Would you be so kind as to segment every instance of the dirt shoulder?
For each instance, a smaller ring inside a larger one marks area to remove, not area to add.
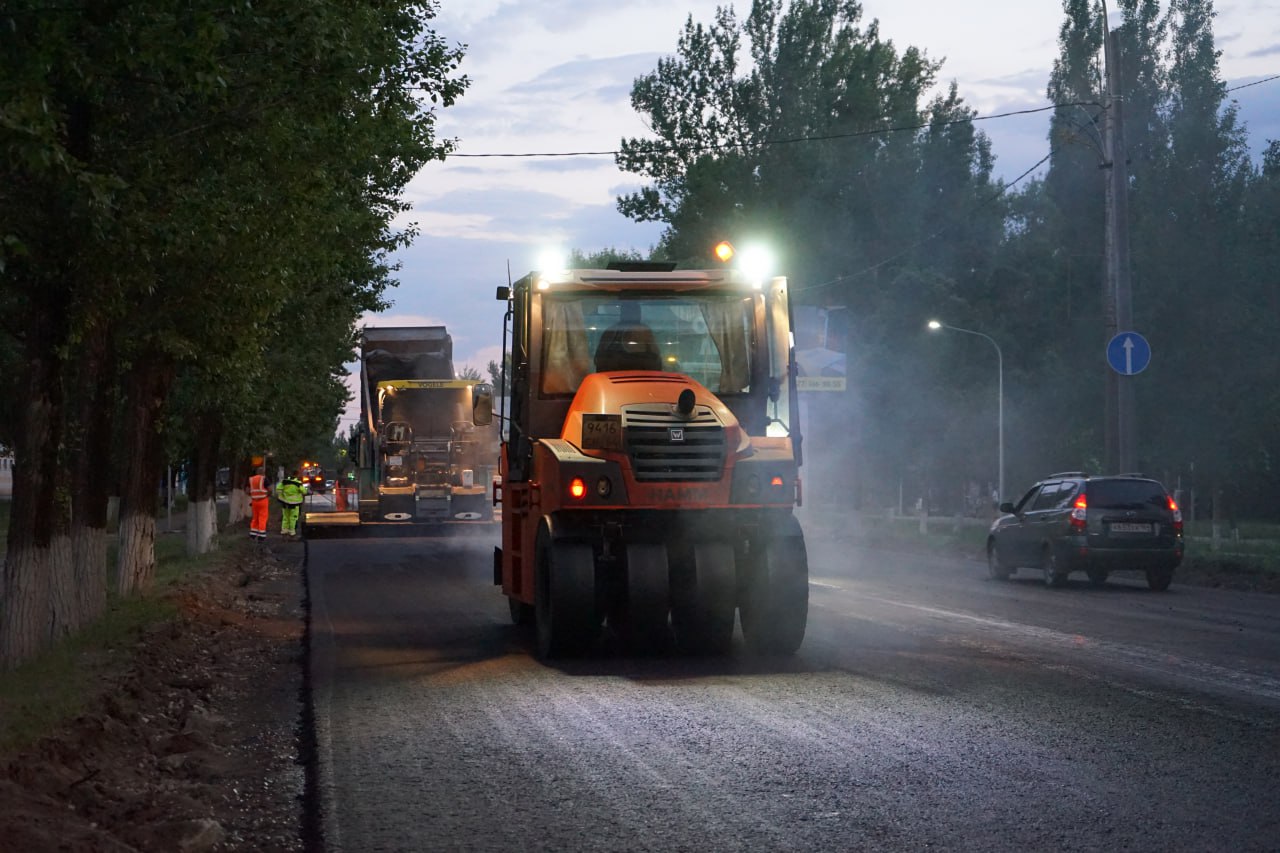
[[[88,712],[24,752],[0,758],[0,848],[27,851],[300,851],[310,848],[304,833],[306,778],[301,758],[309,746],[303,704],[305,605],[302,543],[281,541],[184,582],[174,594],[181,614],[175,621],[152,628],[125,652],[131,661],[121,674],[106,678]]]

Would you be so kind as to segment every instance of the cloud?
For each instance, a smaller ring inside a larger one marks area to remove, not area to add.
[[[553,94],[560,96],[566,91],[600,91],[601,82],[611,84],[626,83],[625,94],[629,97],[631,83],[635,78],[653,70],[663,54],[658,52],[643,52],[597,58],[580,58],[553,66],[535,77],[511,87],[507,93],[512,95]]]
[[[1010,93],[1028,93],[1028,97],[1037,98],[1043,102],[1050,72],[1043,68],[1030,68],[1016,73],[985,78],[969,83],[961,94],[966,94],[977,86]]]
[[[589,157],[561,157],[542,159],[532,159],[523,166],[528,169],[537,172],[550,172],[554,173],[579,172],[598,169],[603,164],[608,166],[611,170],[615,170],[612,158],[603,159],[600,155]]]
[[[1268,46],[1248,52],[1244,55],[1251,58],[1257,58],[1280,55],[1280,44],[1273,44]]]

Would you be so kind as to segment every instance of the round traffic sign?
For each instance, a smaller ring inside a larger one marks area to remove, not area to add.
[[[1134,375],[1145,370],[1151,360],[1151,347],[1145,338],[1139,333],[1128,331],[1116,334],[1107,345],[1106,352],[1107,361],[1113,370],[1122,375]]]

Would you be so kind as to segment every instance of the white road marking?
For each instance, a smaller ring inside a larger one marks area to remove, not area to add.
[[[1214,689],[1235,691],[1280,702],[1280,679],[1229,668],[1206,662],[1179,657],[1166,651],[1143,648],[1027,624],[901,601],[858,592],[857,600],[926,614],[938,619],[977,625],[1037,646],[1120,663],[1168,678],[1185,679]],[[810,581],[813,585],[844,591],[841,587]],[[1116,683],[1121,687],[1139,692],[1130,686]]]

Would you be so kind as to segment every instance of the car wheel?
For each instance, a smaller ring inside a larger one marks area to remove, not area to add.
[[[1003,581],[1009,579],[1011,572],[1009,568],[1005,566],[999,553],[999,549],[996,542],[993,538],[988,544],[987,554],[988,560],[988,570],[990,578]]]
[[[1153,591],[1163,591],[1167,590],[1171,583],[1174,572],[1170,569],[1147,569],[1146,576],[1149,588]]]
[[[1090,569],[1086,571],[1092,586],[1100,587],[1105,584],[1109,576],[1109,571],[1105,569]]]
[[[1054,588],[1062,587],[1066,582],[1068,573],[1062,570],[1052,547],[1046,547],[1043,552],[1042,559],[1042,569],[1046,586]]]

